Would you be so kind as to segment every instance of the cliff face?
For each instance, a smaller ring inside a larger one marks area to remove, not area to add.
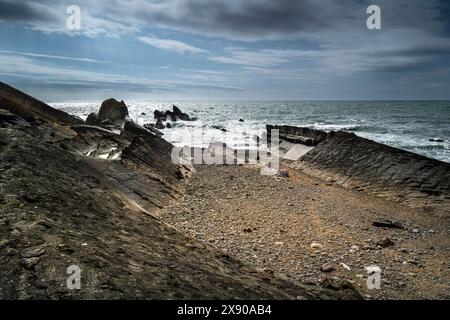
[[[349,287],[333,290],[312,286],[305,286],[290,280],[254,270],[211,246],[187,237],[157,217],[158,210],[183,193],[184,183],[179,167],[170,161],[171,145],[148,131],[129,125],[134,130],[125,130],[119,135],[99,127],[83,125],[69,115],[50,110],[35,99],[20,105],[22,95],[11,97],[8,92],[8,97],[0,95],[0,99],[12,113],[0,107],[0,274],[0,299],[68,299],[155,298],[161,299],[184,298],[246,298],[250,299],[271,298],[279,299],[302,298],[358,298],[358,294]],[[66,285],[68,276],[67,269],[71,264],[81,267],[81,289],[69,290]]]
[[[391,197],[410,206],[424,208],[443,214],[448,213],[450,208],[450,164],[391,147],[345,132],[330,134],[327,140],[319,144],[301,158],[290,165],[292,168],[299,169],[304,172],[357,190],[362,190],[382,196]]]

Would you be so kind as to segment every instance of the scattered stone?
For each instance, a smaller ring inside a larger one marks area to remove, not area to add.
[[[347,265],[344,263],[340,263],[341,266],[345,269],[349,271],[352,269]]]
[[[23,258],[21,261],[21,265],[26,269],[30,270],[34,269],[35,266],[40,262],[41,258],[39,257],[32,257],[30,258]]]
[[[336,268],[333,264],[329,263],[326,263],[322,265],[320,270],[323,272],[331,272],[335,270],[336,270]]]
[[[378,227],[393,228],[404,229],[404,226],[400,222],[388,220],[389,219],[382,219],[384,220],[375,221],[373,222],[373,226]]]
[[[383,248],[390,247],[390,246],[394,246],[395,244],[392,240],[388,238],[385,238],[376,242],[377,246],[379,246]]]
[[[314,242],[312,243],[311,243],[310,247],[314,249],[323,249],[324,247],[325,246],[319,243]]]
[[[277,176],[280,177],[289,177],[289,172],[288,170],[280,169],[279,169],[277,173]]]

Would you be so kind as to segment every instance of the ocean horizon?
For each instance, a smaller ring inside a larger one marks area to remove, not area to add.
[[[126,100],[131,118],[138,124],[156,123],[153,116],[154,110],[166,110],[175,105],[192,117],[198,118],[196,121],[179,121],[171,124],[171,128],[161,129],[166,140],[178,146],[190,145],[203,146],[215,141],[222,141],[236,148],[251,148],[256,145],[255,137],[263,135],[266,124],[282,124],[307,127],[327,131],[336,131],[343,130],[352,132],[359,136],[381,143],[446,162],[450,162],[450,101],[442,100],[320,100],[308,101],[296,100],[272,101],[262,100],[208,101],[191,100],[175,101]],[[101,104],[101,100],[75,100],[77,101],[50,102],[51,106],[85,119],[92,112],[96,112]],[[191,136],[193,131],[201,133],[202,139],[193,141]]]

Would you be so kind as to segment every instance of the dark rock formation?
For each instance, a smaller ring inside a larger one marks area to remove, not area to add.
[[[87,125],[99,125],[100,123],[97,117],[97,113],[93,112],[94,113],[90,113],[86,119],[85,122]]]
[[[13,113],[19,115],[28,120],[38,120],[46,122],[61,122],[73,124],[79,124],[83,123],[83,120],[68,114],[60,110],[57,110],[38,100],[0,81],[0,104],[1,108],[8,110]]]
[[[183,113],[178,107],[174,105],[173,108],[173,113],[175,116],[177,118],[184,121],[192,121],[187,113]]]
[[[181,111],[177,106],[173,105],[172,110],[168,110],[164,112],[157,110],[154,111],[154,117],[157,121],[160,120],[161,122],[164,121],[171,120],[169,121],[175,122],[179,120],[186,121],[193,121],[188,114]]]
[[[156,129],[164,129],[165,127],[161,120],[159,119],[158,119],[155,125],[154,125]]]
[[[157,110],[155,110],[154,113],[154,119],[157,120],[166,121],[167,119],[164,112]]]
[[[299,169],[307,173],[348,187],[366,191],[382,196],[392,197],[411,206],[417,206],[448,214],[450,206],[450,164],[398,149],[359,137],[354,134],[345,132],[330,133],[328,139],[322,142],[290,166],[294,168]]]
[[[129,115],[127,107],[124,101],[118,101],[112,98],[111,99],[105,100],[102,104],[98,113],[97,117],[98,121],[102,122],[103,121],[108,120],[114,123],[123,123]]]
[[[278,130],[280,139],[294,143],[298,143],[303,144],[309,146],[315,146],[319,143],[326,140],[328,137],[328,133],[324,131],[312,129],[304,127],[299,127],[283,125],[280,126],[276,125],[266,125],[267,137],[269,144],[271,140],[271,130]]]
[[[223,126],[217,125],[212,125],[211,128],[219,130],[223,132],[227,132],[227,131]]]

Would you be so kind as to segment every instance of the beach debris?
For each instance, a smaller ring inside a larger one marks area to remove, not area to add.
[[[380,219],[382,220],[374,221],[372,225],[376,227],[395,228],[400,229],[404,229],[404,227],[401,223],[397,221],[393,221],[386,219]]]

